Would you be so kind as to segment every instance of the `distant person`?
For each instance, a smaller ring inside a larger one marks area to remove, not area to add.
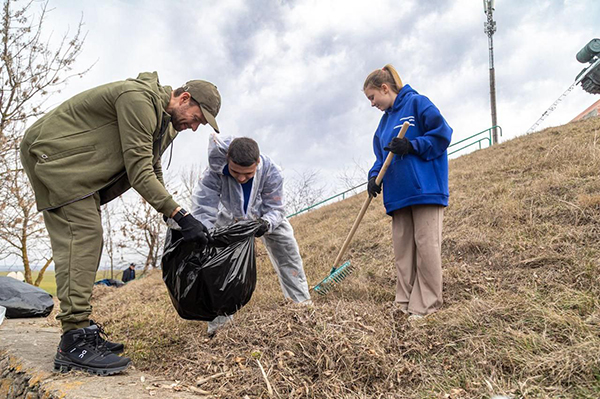
[[[188,129],[196,130],[200,125],[209,124],[218,133],[218,127],[215,118],[220,110],[221,99],[216,87],[211,83],[200,80],[192,80],[176,90],[160,84],[157,73],[140,73],[137,78],[110,83],[83,92],[66,101],[39,119],[25,132],[20,148],[21,161],[33,187],[38,210],[42,212],[51,243],[55,265],[57,290],[61,311],[56,317],[61,322],[63,333],[55,359],[55,369],[68,370],[75,368],[103,375],[116,373],[127,368],[130,358],[117,356],[110,351],[122,350],[123,345],[104,341],[101,328],[88,320],[92,309],[90,299],[102,250],[103,240],[100,206],[118,197],[132,187],[155,209],[166,216],[175,218],[181,226],[183,238],[188,241],[198,241],[202,246],[207,243],[207,229],[179,206],[165,188],[160,157],[180,131]]]
[[[130,263],[129,267],[123,271],[122,275],[122,279],[121,279],[123,283],[126,283],[130,281],[135,280],[135,265],[134,263]]]
[[[244,137],[232,139],[231,137],[221,140],[212,133],[208,151],[209,165],[194,190],[192,197],[192,215],[210,229],[214,226],[224,226],[240,220],[257,220],[262,224],[256,237],[262,237],[272,263],[277,273],[284,296],[292,301],[306,305],[312,304],[298,245],[294,236],[293,228],[285,216],[284,204],[283,181],[281,170],[268,156],[260,153],[258,144],[254,140]],[[212,337],[221,326],[232,320],[232,316],[219,316],[208,324],[208,332]]]
[[[381,191],[375,180],[389,151],[396,154],[383,179],[383,199],[387,214],[392,216],[392,234],[397,280],[395,302],[402,311],[409,314],[409,320],[419,319],[438,310],[442,304],[442,275],[441,252],[443,216],[449,197],[447,148],[451,140],[452,130],[434,104],[426,97],[418,93],[408,85],[404,85],[393,66],[387,64],[384,68],[373,71],[365,80],[363,90],[371,105],[384,112],[374,136],[373,145],[376,160],[369,172],[368,193],[375,198]],[[411,123],[404,138],[396,138],[404,121]]]

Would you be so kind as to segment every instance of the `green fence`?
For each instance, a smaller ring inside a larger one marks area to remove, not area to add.
[[[323,200],[306,208],[300,210],[292,214],[287,216],[287,218],[290,218],[297,215],[307,211],[318,206],[330,201],[336,198],[342,196],[341,200],[345,199],[345,195],[349,192],[354,191],[354,190],[367,184],[367,182],[364,182],[343,192]]]
[[[448,148],[448,156],[470,147],[478,145],[478,149],[482,149],[482,143],[487,142],[487,146],[492,146],[492,133],[494,129],[498,129],[500,134],[498,135],[502,136],[502,128],[499,126],[493,126],[493,127],[477,133],[473,135],[454,143],[451,143]],[[452,148],[459,145],[463,145],[459,148]]]
[[[487,146],[492,146],[492,132],[494,129],[498,129],[501,137],[502,135],[502,128],[499,126],[494,126],[485,130],[484,130],[466,138],[454,143],[451,143],[448,148],[448,156],[470,147],[474,146],[478,146],[478,150],[482,148],[482,144],[487,142]],[[287,219],[310,210],[323,204],[339,197],[343,200],[348,192],[354,191],[354,190],[367,184],[365,181],[364,183],[360,184],[345,191],[330,197],[310,206],[300,210],[287,216]],[[460,148],[451,149],[461,144]]]

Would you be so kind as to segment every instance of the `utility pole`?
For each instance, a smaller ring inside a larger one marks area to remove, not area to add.
[[[488,18],[484,24],[484,33],[486,33],[488,37],[489,55],[489,71],[490,93],[491,113],[493,130],[492,133],[492,144],[498,143],[497,122],[496,104],[495,81],[494,56],[493,55],[493,35],[496,31],[496,23],[493,19],[494,4],[495,0],[483,0],[484,8],[484,12]]]

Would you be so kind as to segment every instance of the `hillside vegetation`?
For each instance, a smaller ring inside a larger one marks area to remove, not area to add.
[[[450,161],[450,204],[445,213],[443,253],[445,303],[441,311],[413,324],[393,307],[395,279],[391,241],[391,218],[385,215],[380,196],[372,203],[346,255],[359,269],[326,297],[314,297],[315,307],[298,307],[283,300],[279,285],[265,250],[258,245],[258,286],[250,303],[235,315],[235,324],[208,340],[205,322],[184,321],[176,315],[158,271],[119,290],[105,288],[95,289],[94,317],[105,325],[113,340],[123,341],[137,368],[173,378],[219,397],[269,397],[267,379],[276,398],[338,398],[343,397],[386,398],[479,398],[502,394],[511,397],[600,397],[600,272],[600,117],[531,134]],[[364,193],[292,219],[311,287],[326,276],[365,198]]]

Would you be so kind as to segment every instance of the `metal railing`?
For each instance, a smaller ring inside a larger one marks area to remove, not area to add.
[[[299,214],[307,211],[325,203],[331,200],[341,196],[341,200],[345,199],[345,194],[367,184],[367,182],[364,182],[343,192],[337,194],[333,196],[323,200],[306,208],[300,210],[292,214],[287,216],[287,218],[290,218]]]
[[[492,132],[496,127],[500,132],[500,136],[502,136],[502,128],[499,126],[493,126],[489,128],[459,141],[449,145],[448,150],[455,146],[460,145],[474,138],[475,140],[455,150],[448,152],[448,156],[474,145],[478,145],[480,150],[482,147],[482,142],[487,142],[490,147],[492,144]],[[287,219],[310,210],[334,199],[341,196],[341,200],[345,199],[345,194],[367,184],[367,181],[354,187],[323,200],[310,206],[300,210],[287,216]],[[488,136],[476,138],[479,136],[485,135],[486,131]]]
[[[451,148],[464,143],[479,136],[485,135],[487,131],[487,137],[480,137],[474,141],[461,147],[448,152],[448,156],[458,152],[474,145],[478,145],[480,150],[482,147],[482,142],[487,142],[490,147],[492,144],[492,131],[497,128],[500,132],[500,136],[502,136],[502,128],[499,126],[493,126],[489,128],[459,141],[449,145],[448,150],[452,149]]]

